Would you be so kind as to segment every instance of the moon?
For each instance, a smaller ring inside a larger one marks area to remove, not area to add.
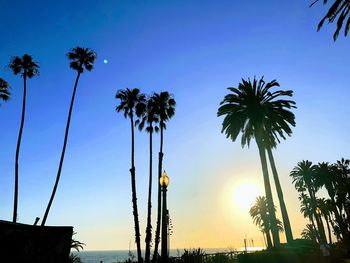
[[[106,59],[104,59],[103,62],[104,64],[108,64],[108,60]]]

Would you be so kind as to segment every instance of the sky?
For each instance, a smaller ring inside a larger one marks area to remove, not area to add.
[[[289,174],[298,161],[306,159],[316,162],[326,161],[334,162],[342,157],[350,157],[349,120],[349,39],[341,35],[334,44],[332,37],[335,25],[326,25],[320,32],[316,32],[317,24],[327,9],[320,5],[309,8],[310,2],[279,0],[259,1],[160,0],[48,1],[0,0],[2,14],[0,18],[0,76],[11,84],[11,100],[0,105],[0,219],[12,220],[15,151],[20,120],[23,82],[6,67],[13,56],[29,53],[40,66],[40,76],[28,81],[26,116],[19,162],[19,199],[18,222],[32,224],[37,216],[42,218],[53,187],[58,165],[70,99],[76,75],[70,68],[65,54],[73,47],[80,46],[92,48],[98,55],[93,71],[84,73],[81,77],[76,96],[64,165],[58,190],[46,225],[71,225],[77,233],[76,239],[87,244],[85,250],[109,250],[135,248],[131,199],[130,166],[130,123],[114,110],[118,102],[114,97],[118,89],[139,87],[146,94],[167,90],[172,93],[177,101],[176,114],[169,123],[164,138],[164,168],[171,180],[168,189],[168,207],[174,227],[170,242],[172,248],[202,247],[207,248],[242,247],[244,238],[253,239],[255,245],[263,245],[262,236],[248,214],[249,204],[258,195],[263,195],[263,182],[258,150],[254,143],[248,148],[242,149],[240,143],[228,140],[221,132],[222,118],[215,117],[219,103],[228,92],[226,87],[237,86],[242,78],[264,76],[267,81],[277,79],[283,89],[292,89],[298,107],[295,111],[297,124],[291,137],[281,143],[274,153],[294,235],[298,238],[306,223],[299,211],[298,199]],[[149,154],[147,133],[136,132],[136,178],[142,242],[145,236]],[[154,137],[154,171],[157,171],[157,154],[159,146],[159,135]],[[153,195],[153,218],[156,211],[156,194]],[[153,184],[154,194],[157,185],[156,179]],[[273,187],[276,206],[278,201]]]

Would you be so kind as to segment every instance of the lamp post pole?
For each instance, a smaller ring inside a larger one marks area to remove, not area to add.
[[[161,262],[164,263],[168,262],[168,227],[167,206],[167,199],[166,201],[167,195],[167,187],[169,183],[169,179],[165,171],[164,171],[162,176],[160,179],[160,183],[162,187],[163,196],[162,197],[162,217],[161,246]]]

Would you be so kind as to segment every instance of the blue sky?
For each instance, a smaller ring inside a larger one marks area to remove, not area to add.
[[[11,100],[0,107],[1,126],[0,177],[0,219],[10,220],[12,213],[15,150],[21,110],[22,82],[5,67],[12,56],[28,53],[41,65],[40,76],[28,82],[27,113],[20,158],[19,222],[32,223],[36,216],[42,217],[55,179],[75,73],[70,69],[65,55],[69,49],[78,45],[94,49],[99,55],[92,73],[84,73],[79,84],[61,181],[48,221],[51,225],[73,225],[78,233],[78,239],[87,244],[87,249],[126,249],[133,236],[129,167],[130,163],[130,123],[114,111],[117,101],[113,98],[117,90],[126,87],[138,87],[145,93],[167,90],[174,94],[177,101],[177,113],[169,124],[165,136],[165,154],[164,167],[170,176],[169,205],[174,225],[173,246],[178,247],[198,246],[207,247],[241,246],[246,233],[258,240],[262,238],[246,212],[236,211],[234,202],[230,199],[236,187],[248,180],[262,187],[261,171],[256,146],[242,150],[239,142],[233,143],[220,134],[222,120],[216,117],[218,105],[230,86],[236,86],[242,77],[265,76],[266,80],[278,79],[283,89],[293,89],[298,108],[295,112],[297,124],[292,137],[278,147],[275,156],[296,236],[300,234],[305,222],[299,213],[297,197],[288,174],[297,162],[303,159],[333,162],[342,157],[349,157],[348,117],[350,113],[348,79],[349,65],[348,39],[341,36],[335,44],[332,39],[334,27],[326,25],[318,34],[315,27],[326,9],[320,5],[309,9],[309,1],[138,1],[11,1],[1,0],[0,32],[3,37],[0,43],[0,75],[11,83]],[[148,136],[143,133],[136,133],[136,171],[142,235],[145,227],[148,173]],[[154,143],[155,161],[158,146]]]

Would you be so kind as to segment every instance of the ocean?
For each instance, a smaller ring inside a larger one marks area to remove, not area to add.
[[[112,263],[121,262],[127,260],[129,257],[129,251],[127,250],[111,250],[109,251],[86,251],[74,252],[74,254],[78,255],[81,259],[83,263]],[[232,249],[223,248],[221,249],[202,249],[207,253],[211,254],[209,253],[225,252],[232,251]],[[170,256],[180,256],[183,254],[184,250],[182,249],[171,249],[170,252]],[[259,250],[264,249],[261,247],[255,247],[253,248],[251,247],[247,249],[250,250]],[[136,251],[132,251],[132,254],[136,256]],[[236,250],[241,251],[244,249],[242,248]]]

